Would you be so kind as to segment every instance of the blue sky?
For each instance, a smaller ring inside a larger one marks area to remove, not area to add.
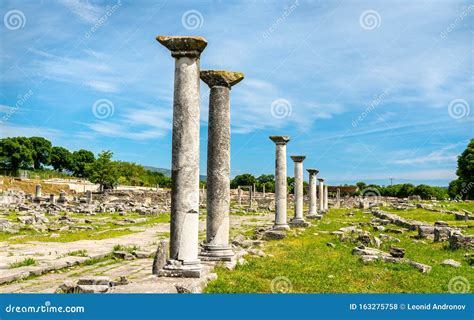
[[[232,175],[249,172],[257,175],[274,172],[274,145],[267,137],[271,135],[289,135],[288,155],[307,155],[304,166],[317,168],[330,184],[349,183],[360,181],[388,184],[391,177],[395,183],[406,182],[445,185],[455,177],[456,159],[473,136],[474,122],[473,58],[474,54],[474,1],[178,1],[6,1],[1,2],[0,91],[0,136],[43,136],[72,150],[84,148],[97,152],[110,148],[117,159],[164,168],[170,168],[174,61],[167,50],[156,42],[156,35],[200,35],[209,41],[201,57],[201,69],[220,69],[243,72],[246,78],[231,90],[232,154]],[[208,87],[201,81],[201,171],[205,175],[206,165]],[[293,165],[288,157],[288,174],[292,175]]]

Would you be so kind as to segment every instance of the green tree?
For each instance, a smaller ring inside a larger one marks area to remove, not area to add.
[[[265,175],[264,173],[257,178],[257,190],[261,192],[263,191],[263,187],[265,184],[265,191],[268,192],[274,192],[275,186],[275,179],[274,175],[270,174]]]
[[[86,171],[90,181],[94,183],[100,184],[101,190],[111,189],[116,186],[118,182],[120,177],[120,173],[117,169],[117,163],[112,160],[113,153],[110,151],[102,151],[98,156],[98,157],[93,163],[86,165]]]
[[[294,191],[295,178],[293,177],[287,177],[287,192],[290,194],[292,194]]]
[[[418,195],[423,199],[432,199],[430,198],[435,195],[434,194],[432,187],[428,185],[422,184],[420,184],[414,188],[413,193],[414,195]]]
[[[42,137],[30,137],[29,139],[31,143],[33,150],[33,155],[34,169],[41,169],[43,165],[50,165],[50,156],[52,145],[50,141]]]
[[[462,181],[459,179],[455,179],[457,180],[454,180],[449,183],[448,192],[449,196],[452,198],[462,198],[461,193],[461,192],[463,189],[462,185]]]
[[[458,165],[456,173],[458,175],[458,179],[451,182],[448,191],[450,196],[454,198],[469,199],[474,199],[474,139],[471,139],[467,147],[463,152],[458,158]]]
[[[359,181],[361,182],[357,182],[356,185],[358,188],[358,193],[361,194],[361,191],[365,189],[366,188],[366,184],[367,183],[363,182]]]
[[[25,137],[14,137],[12,138],[5,138],[0,140],[0,163],[3,168],[16,172],[21,168],[28,169],[33,163],[33,148],[31,143],[29,139]]]
[[[413,184],[411,184],[407,183],[400,186],[402,187],[398,190],[397,197],[401,198],[405,198],[412,195],[415,187]]]
[[[72,159],[72,155],[66,148],[56,146],[51,148],[51,161],[50,159],[51,164],[56,171],[61,172],[64,170],[69,170],[71,169]]]
[[[231,182],[231,188],[235,189],[239,187],[237,186],[253,186],[257,181],[255,177],[253,175],[246,173],[247,174],[237,175]]]
[[[75,151],[72,154],[72,159],[71,168],[74,176],[81,177],[85,177],[86,175],[86,166],[94,162],[95,158],[94,154],[90,151],[83,149],[79,149],[81,150]]]

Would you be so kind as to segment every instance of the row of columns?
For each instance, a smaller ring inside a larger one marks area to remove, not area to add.
[[[294,163],[294,216],[290,221],[288,226],[287,219],[287,175],[286,152],[286,146],[290,139],[288,136],[269,136],[276,146],[275,169],[275,206],[276,210],[275,217],[275,222],[273,228],[277,230],[287,229],[291,226],[296,227],[304,227],[309,224],[304,220],[303,209],[303,162],[306,156],[290,156]],[[317,189],[316,176],[319,171],[315,169],[307,169],[309,176],[309,210],[307,216],[308,219],[322,218],[318,213],[317,206]],[[328,190],[323,178],[319,178],[319,207],[320,213],[325,213],[328,209]]]
[[[212,70],[200,71],[200,56],[208,43],[203,37],[180,37],[158,36],[157,41],[171,51],[171,54],[175,59],[172,142],[172,184],[170,242],[170,256],[163,268],[157,272],[157,276],[201,277],[201,259],[210,260],[231,260],[234,254],[229,243],[230,179],[230,93],[231,87],[241,81],[245,75],[238,72],[218,71]],[[199,151],[200,79],[210,87],[208,131],[207,172],[207,203],[206,238],[203,248],[199,253],[198,237],[199,227]]]

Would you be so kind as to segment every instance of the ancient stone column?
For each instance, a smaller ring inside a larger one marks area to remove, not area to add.
[[[208,133],[207,174],[207,196],[206,239],[201,256],[206,259],[213,260],[230,261],[234,254],[229,243],[230,221],[229,222],[230,200],[230,93],[231,87],[239,82],[243,79],[244,75],[237,72],[215,71],[201,71],[200,76],[203,81],[210,87]]]
[[[252,186],[249,186],[249,198],[248,207],[250,210],[253,206],[253,203],[254,195]]]
[[[66,195],[65,191],[61,190],[60,193],[59,198],[57,202],[60,203],[65,203],[67,202]]]
[[[199,157],[200,87],[200,55],[208,43],[202,37],[190,37],[180,36],[176,37],[158,36],[157,41],[170,50],[172,55],[175,59],[175,70],[173,112],[172,145],[172,182],[170,238],[170,258],[158,275],[165,276],[200,277],[202,266],[198,257],[199,203]]]
[[[42,197],[42,188],[41,184],[37,184],[35,187],[35,198],[37,199]]]
[[[55,198],[55,194],[50,194],[49,198],[49,202],[53,204],[56,202]]]
[[[87,204],[91,204],[92,202],[92,191],[88,190],[87,192],[86,190],[86,202]]]
[[[327,212],[329,208],[328,205],[328,187],[325,183],[324,188],[324,211]]]
[[[286,145],[290,140],[288,136],[271,136],[270,138],[276,145],[276,153],[275,176],[275,206],[276,208],[274,229],[289,229],[287,222],[287,177],[286,154]]]
[[[321,214],[324,213],[324,179],[322,178],[318,178],[319,184],[319,210]]]
[[[318,215],[317,206],[317,185],[316,178],[317,174],[319,171],[315,169],[307,169],[307,170],[309,174],[309,205],[309,209],[307,217],[309,219],[314,219],[319,218],[322,216]]]
[[[340,208],[340,188],[337,188],[336,195],[336,201],[335,208]]]
[[[242,191],[240,186],[238,186],[238,205],[240,209],[241,207]]]
[[[263,186],[263,191],[262,189],[263,193],[263,198],[265,198],[266,194],[265,188],[265,184],[263,184],[262,188]]]
[[[294,177],[295,181],[294,190],[294,218],[290,222],[291,227],[304,227],[308,225],[304,220],[303,213],[303,198],[304,194],[303,189],[303,162],[306,156],[291,156],[291,158],[294,162]]]

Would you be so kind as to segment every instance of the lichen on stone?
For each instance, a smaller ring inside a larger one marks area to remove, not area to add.
[[[238,83],[244,78],[244,74],[239,72],[234,72],[219,70],[204,70],[200,72],[200,77],[205,83],[209,85],[209,87],[216,86],[223,86],[230,87]]]

